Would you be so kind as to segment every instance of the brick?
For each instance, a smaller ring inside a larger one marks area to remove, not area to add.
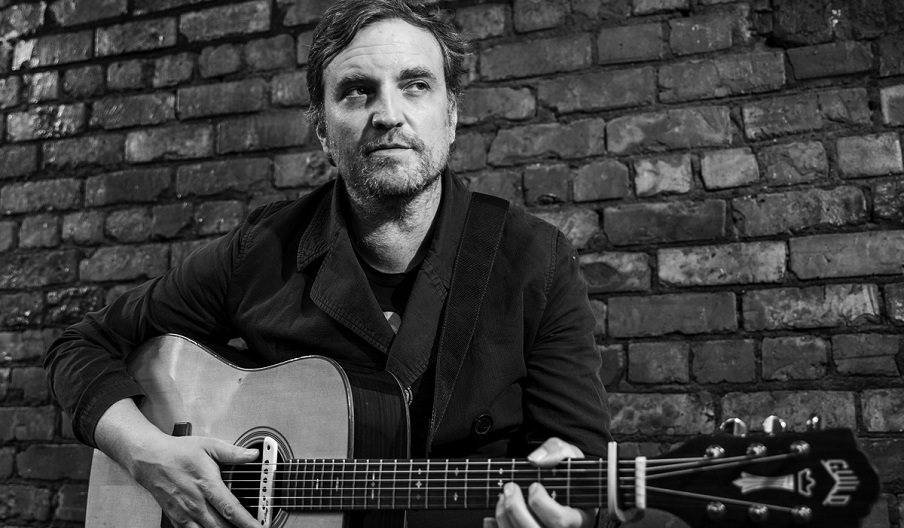
[[[195,55],[191,53],[179,53],[179,54],[167,56],[154,60],[154,72],[152,82],[153,87],[158,88],[175,86],[191,79],[193,73],[195,60]]]
[[[896,362],[896,357],[902,345],[901,335],[863,334],[837,335],[832,337],[833,357],[838,373],[845,375],[880,376],[887,376],[900,377],[900,372]]]
[[[615,154],[625,154],[645,150],[681,149],[710,146],[723,146],[731,143],[733,132],[729,109],[722,106],[676,109],[659,112],[631,115],[613,119],[607,124],[608,149]]]
[[[510,201],[514,204],[523,204],[522,180],[520,171],[483,171],[466,178],[465,180],[469,189],[473,191],[481,192],[497,196]]]
[[[880,300],[877,286],[873,284],[834,284],[822,286],[816,286],[801,288],[780,288],[745,292],[743,299],[743,316],[745,329],[753,331],[767,329],[797,329],[843,327],[856,326],[876,322],[880,315]]]
[[[181,234],[191,226],[193,219],[193,204],[189,203],[175,203],[156,206],[152,208],[151,215],[151,234],[153,238],[160,238],[167,239],[174,238]]]
[[[880,95],[883,123],[894,126],[904,125],[904,84],[891,86],[880,89]]]
[[[527,88],[516,89],[504,87],[493,87],[491,88],[472,88],[465,91],[459,106],[459,123],[463,125],[475,124],[496,118],[500,118],[517,121],[534,117],[536,110],[536,103],[533,93]]]
[[[277,0],[281,7],[288,5],[283,23],[288,26],[292,26],[304,24],[310,24],[318,21],[323,11],[333,3],[333,0]]]
[[[850,178],[876,176],[904,172],[904,164],[898,133],[886,133],[882,134],[839,138],[836,143],[837,148],[839,169],[844,177]]]
[[[884,290],[886,303],[886,310],[891,321],[897,324],[904,323],[904,284],[890,284],[885,286]]]
[[[144,14],[166,10],[184,6],[192,5],[204,2],[207,0],[134,0],[133,10],[135,14]]]
[[[154,169],[134,169],[110,173],[88,178],[85,184],[85,205],[90,207],[129,202],[152,202],[160,198],[162,194],[169,190],[171,183],[170,168],[156,168]]]
[[[267,92],[267,82],[258,78],[238,81],[183,88],[178,90],[178,111],[180,119],[185,119],[206,116],[259,111],[265,107]]]
[[[769,381],[814,380],[823,378],[827,371],[829,345],[826,340],[813,336],[787,336],[789,337],[765,338],[762,345],[762,359],[763,379]]]
[[[469,40],[479,40],[503,35],[507,22],[510,18],[511,14],[509,6],[495,4],[485,5],[480,5],[463,7],[455,10],[455,22],[457,27],[461,29],[463,36]]]
[[[303,32],[298,35],[296,41],[296,62],[300,65],[306,65],[308,62],[308,56],[312,45],[313,37],[313,31],[306,31],[308,32]],[[473,68],[469,68],[469,71],[473,71]]]
[[[0,224],[0,252],[4,252],[14,248],[16,244],[17,223],[10,221],[2,221]]]
[[[0,448],[0,479],[7,479],[13,475],[13,467],[15,452],[14,448]],[[0,391],[0,397],[4,397],[4,393]],[[1,382],[0,386],[2,386]]]
[[[867,220],[867,208],[865,195],[861,189],[854,187],[838,187],[830,190],[816,189],[770,194],[762,194],[755,197],[744,197],[732,200],[735,224],[741,234],[745,236],[760,236],[788,232],[797,232],[818,226],[840,226],[861,224]]]
[[[852,41],[845,41],[788,49],[787,54],[796,79],[806,79],[844,75],[868,71],[872,68],[873,56],[868,43]]]
[[[163,18],[159,19],[138,21],[98,28],[95,37],[95,48],[97,56],[106,56],[173,47],[177,41],[176,18]]]
[[[107,217],[105,223],[105,232],[111,240],[122,243],[125,242],[144,242],[149,239],[151,231],[151,217],[149,211],[144,208],[130,208],[132,209],[119,210],[111,212]]]
[[[904,222],[904,182],[899,179],[894,179],[889,181],[876,183],[873,189],[872,195],[874,204],[874,213],[877,218],[899,222]]]
[[[605,122],[600,119],[583,119],[566,124],[550,123],[523,126],[500,130],[491,145],[487,161],[493,165],[511,165],[523,160],[538,157],[557,157],[566,159],[586,157],[605,153]]]
[[[564,164],[545,165],[541,164],[532,164],[524,168],[523,183],[525,203],[529,205],[559,203],[569,201],[570,168]]]
[[[571,6],[573,13],[581,15],[588,18],[595,19],[600,18],[606,20],[624,20],[630,16],[631,6],[629,0],[571,0]]]
[[[651,265],[649,257],[644,253],[616,252],[582,254],[579,258],[583,276],[587,283],[589,293],[600,293],[634,291],[649,291],[651,284]]]
[[[269,182],[270,172],[270,160],[265,158],[244,158],[232,160],[208,162],[181,166],[177,169],[176,178],[176,192],[178,197],[193,196],[208,196],[230,191],[246,193],[251,190],[263,187]]]
[[[99,248],[88,257],[79,263],[79,279],[86,282],[123,281],[151,278],[163,274],[168,267],[168,247],[164,245],[152,245],[138,246],[111,246]]]
[[[633,15],[643,15],[666,11],[677,10],[684,10],[689,9],[689,0],[633,0]]]
[[[645,297],[614,297],[609,300],[609,316],[608,325],[611,336],[618,337],[634,337],[666,335],[671,333],[694,334],[734,331],[738,328],[735,306],[735,294],[728,292],[721,293],[695,293],[656,295]]]
[[[244,45],[244,60],[250,69],[258,71],[277,69],[285,69],[294,67],[296,56],[296,47],[292,36],[285,34],[280,34],[275,37],[253,40]]]
[[[589,243],[591,239],[600,233],[599,219],[595,211],[577,208],[569,208],[558,210],[538,210],[533,212],[534,215],[556,227],[565,234],[571,244],[577,249],[582,249]]]
[[[58,246],[60,241],[59,220],[56,216],[44,214],[40,215],[29,216],[23,219],[21,224],[18,239],[20,248],[50,248]]]
[[[104,76],[102,68],[96,65],[85,66],[66,70],[63,77],[63,89],[65,93],[77,98],[85,98],[98,95],[103,91]]]
[[[665,54],[665,46],[662,25],[658,23],[650,23],[628,26],[624,25],[602,28],[598,34],[596,42],[598,62],[602,64],[627,63],[661,59]]]
[[[10,77],[6,78],[0,79],[0,109],[10,108],[16,106],[21,103],[22,79],[19,77]]]
[[[899,456],[904,448],[904,440],[897,438],[887,438],[863,438],[858,441],[867,456],[872,463],[879,476],[880,481],[885,482],[889,482],[895,480],[904,470],[904,457]]]
[[[745,126],[745,134],[750,139],[763,139],[786,134],[799,133],[823,128],[829,124],[869,124],[871,119],[867,95],[864,89],[856,88],[817,93],[815,98],[812,94],[802,95],[786,96],[744,105],[742,110]]]
[[[236,201],[215,201],[202,203],[196,207],[194,219],[198,227],[198,232],[200,235],[223,234],[233,229],[239,225],[245,213],[243,203]]]
[[[10,390],[15,391],[21,394],[21,401],[36,403],[48,402],[49,396],[49,390],[44,369],[40,367],[24,367],[12,369],[10,385]],[[54,432],[56,420],[56,410],[52,407],[32,408],[30,420],[40,423],[46,422],[48,434],[46,438],[51,438]],[[46,415],[50,419],[45,419]]]
[[[125,148],[126,161],[133,162],[147,162],[161,160],[198,158],[213,155],[213,131],[211,126],[203,125],[177,125],[130,132],[126,137]]]
[[[90,468],[92,451],[90,447],[79,445],[31,445],[17,455],[17,473],[24,478],[55,480],[64,479],[70,479],[87,480]]]
[[[35,326],[41,323],[44,306],[43,299],[41,295],[37,293],[15,293],[11,294],[0,294],[0,305],[4,306],[4,310],[0,317],[0,324],[7,326]]]
[[[245,35],[269,30],[271,14],[270,3],[266,0],[256,0],[252,1],[186,13],[180,16],[179,25],[179,30],[190,42],[211,40],[234,35]]]
[[[24,77],[27,88],[26,100],[30,103],[39,103],[45,101],[58,99],[60,95],[59,72],[55,71],[48,71],[32,74],[26,74]]]
[[[588,36],[583,34],[578,34],[532,40],[494,46],[481,52],[480,63],[480,74],[483,79],[492,80],[525,77],[578,70],[587,67],[591,64],[591,42]]]
[[[897,388],[887,389],[865,390],[862,394],[862,405],[863,421],[867,430],[871,432],[898,432],[904,429],[904,415],[899,411],[904,403],[904,390]]]
[[[658,81],[661,101],[666,102],[687,101],[746,94],[767,92],[779,89],[785,85],[786,78],[783,54],[776,52],[755,52],[741,55],[724,56],[711,59],[686,61],[672,64],[665,64],[660,68]]]
[[[37,149],[35,145],[14,145],[6,147],[0,147],[0,180],[8,178],[13,178],[27,175],[37,170]]]
[[[280,147],[303,145],[309,140],[309,125],[302,110],[288,110],[277,113],[257,114],[251,117],[231,119],[221,122],[217,125],[217,152],[221,154],[240,151],[246,151]]]
[[[0,429],[0,438],[4,443],[14,440],[48,440],[53,438],[56,419],[56,413],[53,407],[2,407],[0,411],[0,423],[4,424]],[[22,369],[12,369],[14,373]]]
[[[818,235],[790,239],[791,269],[800,279],[846,277],[872,275],[900,275],[904,256],[904,231],[868,232]]]
[[[591,201],[622,198],[628,196],[630,192],[629,188],[630,184],[628,167],[619,161],[608,159],[594,161],[578,168],[573,177],[573,198],[575,202],[586,202]]]
[[[53,284],[69,282],[75,279],[76,257],[75,252],[68,251],[51,251],[38,253],[14,254],[0,262],[0,288],[16,289],[41,287]]]
[[[658,277],[662,284],[678,286],[693,286],[779,282],[785,278],[787,251],[784,242],[752,242],[750,243],[736,243],[714,246],[698,246],[686,248],[662,249],[657,251]]]
[[[622,345],[598,345],[597,348],[601,357],[601,366],[599,371],[601,379],[606,387],[610,390],[613,385],[617,383],[622,376],[626,368],[626,362],[625,353]]]
[[[25,522],[30,521],[46,521],[50,519],[51,511],[51,491],[27,485],[15,484],[4,485],[0,486],[0,517],[7,519],[14,517]]]
[[[712,395],[704,392],[698,392],[692,394],[658,393],[612,393],[608,395],[611,418],[611,432],[615,435],[696,435],[710,433],[714,430],[715,409]]]
[[[689,369],[690,357],[690,345],[685,342],[647,342],[643,343],[629,343],[628,348],[628,380],[632,383],[645,384],[688,383],[690,379]]]
[[[219,46],[204,48],[201,53],[199,61],[199,67],[201,76],[205,78],[224,75],[236,72],[242,67],[241,49],[237,46],[232,44],[224,44]]]
[[[456,172],[463,172],[481,169],[487,166],[488,138],[479,133],[458,133],[450,155],[449,166]],[[519,175],[519,188],[520,189],[520,173]],[[520,197],[520,190],[518,196]]]
[[[42,167],[73,168],[88,165],[113,165],[123,162],[124,137],[120,135],[108,135],[84,136],[76,138],[44,142],[42,146]]]
[[[35,330],[27,330],[23,331],[12,332],[6,331],[0,332],[0,362],[30,361],[31,360],[39,359],[43,353],[45,345],[40,332]]]
[[[755,381],[756,367],[755,344],[753,340],[717,340],[691,343],[691,351],[693,356],[692,367],[693,379],[699,383],[745,383]]]
[[[736,148],[704,153],[700,165],[702,179],[706,190],[712,190],[738,187],[756,183],[759,179],[759,168],[755,156],[751,153],[749,148]]]
[[[114,129],[142,125],[153,125],[175,119],[175,97],[171,94],[157,93],[120,97],[106,98],[93,103],[90,126],[108,129]]]
[[[655,74],[652,68],[645,67],[636,69],[620,70],[585,74],[542,81],[537,84],[538,98],[543,105],[553,108],[557,113],[568,113],[576,111],[585,111],[604,110],[653,104],[656,98]]]
[[[881,77],[904,74],[904,35],[898,34],[884,36],[878,39],[879,57],[879,71]]]
[[[45,2],[40,2],[21,4],[4,9],[4,4],[0,1],[0,40],[13,41],[30,34],[34,33],[44,25],[44,21],[46,6]]]
[[[88,486],[83,484],[74,484],[66,483],[61,486],[57,492],[54,502],[56,505],[54,512],[54,517],[66,521],[81,521],[85,519],[88,490]]]
[[[666,193],[686,194],[692,190],[693,180],[693,174],[691,158],[689,154],[665,156],[651,159],[642,159],[634,162],[636,192],[638,196],[651,196]]]
[[[765,180],[771,185],[790,185],[811,182],[827,178],[828,166],[826,153],[822,143],[815,141],[811,142],[796,142],[766,147],[761,150],[758,155],[759,163],[762,167]]]
[[[65,325],[75,323],[81,320],[86,313],[104,308],[105,303],[104,288],[98,287],[80,286],[47,292],[46,298],[47,308],[46,323]]]
[[[95,211],[89,211],[85,212],[77,212],[63,217],[61,232],[61,237],[64,242],[69,242],[77,244],[99,244],[103,239],[103,232],[104,218],[102,213]]]
[[[79,206],[81,201],[81,183],[74,179],[60,179],[56,180],[45,180],[6,185],[0,191],[0,209],[6,214],[33,212],[45,210],[62,210],[71,209]]]
[[[568,12],[568,0],[515,0],[513,6],[513,24],[516,32],[527,32],[552,28],[562,25]]]
[[[670,29],[669,42],[673,53],[677,55],[684,55],[716,51],[730,48],[733,44],[733,30],[734,22],[731,18],[724,16],[702,16],[698,17],[673,19],[669,21]]]
[[[59,25],[64,26],[72,26],[105,19],[114,18],[127,13],[128,7],[128,0],[59,0],[50,4],[50,10]]]
[[[86,109],[83,103],[51,105],[31,107],[28,111],[11,113],[7,117],[7,134],[11,142],[62,137],[78,134],[84,130],[86,118]]]
[[[128,60],[113,63],[108,66],[107,73],[107,88],[113,90],[121,90],[138,89],[145,86],[146,68],[149,63],[141,60]]]
[[[64,64],[87,60],[92,57],[93,43],[93,30],[87,30],[78,32],[51,35],[29,40],[23,40],[16,43],[13,55],[12,70],[18,70],[25,68],[34,68]]]
[[[791,425],[792,430],[802,430],[803,426],[813,413],[817,414],[821,417],[826,428],[851,427],[855,424],[856,405],[854,393],[842,391],[807,390],[744,393],[740,392],[729,392],[722,397],[722,416],[739,418],[750,424],[762,424],[766,417],[772,415],[779,416]]]
[[[308,89],[304,72],[294,72],[276,75],[272,78],[270,84],[271,101],[274,105],[281,106],[302,106],[310,104],[310,95]]]
[[[605,324],[607,308],[604,302],[594,299],[589,299],[589,305],[595,321],[593,332],[594,336],[605,336],[606,332]],[[596,349],[601,352],[600,347]]]
[[[700,202],[677,201],[664,203],[649,203],[627,204],[605,208],[603,223],[607,237],[611,243],[618,246],[662,242],[677,242],[699,240],[720,239],[726,236],[727,211],[725,202],[721,200],[708,200]]]

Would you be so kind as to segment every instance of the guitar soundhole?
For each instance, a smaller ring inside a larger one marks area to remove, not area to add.
[[[279,528],[288,516],[280,504],[286,500],[284,491],[278,479],[279,473],[268,476],[263,476],[261,471],[264,463],[263,456],[264,449],[263,440],[258,434],[256,438],[249,438],[236,443],[244,447],[259,449],[262,454],[256,461],[247,464],[222,466],[222,472],[223,480],[237,498],[244,508],[257,518],[260,499],[262,480],[267,479],[263,484],[267,486],[273,486],[273,496],[271,504],[272,514],[271,528]],[[283,454],[284,450],[282,444],[276,458],[277,468],[284,460]]]

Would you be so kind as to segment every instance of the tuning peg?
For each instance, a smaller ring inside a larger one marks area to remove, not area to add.
[[[812,414],[806,422],[806,427],[807,431],[821,431],[823,427],[823,423],[820,416],[817,414]]]
[[[751,520],[756,523],[761,523],[765,522],[768,518],[769,511],[766,505],[756,504],[750,506],[748,510],[748,514]]]
[[[742,437],[746,436],[748,429],[744,421],[737,418],[729,418],[723,422],[719,427],[723,433],[738,437]]]
[[[773,415],[769,415],[764,421],[763,424],[763,428],[764,432],[768,435],[774,435],[786,431],[787,425],[785,421]]]

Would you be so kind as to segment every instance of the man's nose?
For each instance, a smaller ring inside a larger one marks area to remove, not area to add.
[[[397,98],[398,96],[388,91],[384,91],[380,95],[374,102],[372,121],[375,128],[382,129],[391,129],[402,125],[403,118],[403,114],[400,102]]]

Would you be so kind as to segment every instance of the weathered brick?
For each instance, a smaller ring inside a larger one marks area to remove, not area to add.
[[[624,20],[630,16],[631,12],[631,2],[628,0],[571,0],[571,8],[573,13],[578,14],[591,19],[616,20]]]
[[[603,223],[608,240],[615,245],[622,245],[716,239],[720,239],[726,236],[726,224],[727,216],[726,203],[721,200],[708,200],[701,202],[692,202],[678,201],[663,203],[649,203],[627,204],[605,208]]]
[[[658,80],[661,100],[665,102],[685,101],[771,91],[781,88],[786,82],[785,68],[783,55],[778,52],[755,52],[747,54],[717,57],[713,59],[695,60],[672,64],[665,64],[660,68]]]
[[[22,220],[18,237],[19,243],[19,247],[26,248],[50,248],[58,246],[60,241],[60,225],[59,218],[55,216],[46,214],[28,216]]]
[[[665,156],[652,159],[642,159],[634,162],[636,192],[638,196],[649,196],[666,193],[686,194],[692,190],[693,182],[693,174],[691,158],[689,154]]]
[[[884,36],[878,40],[879,54],[879,71],[881,76],[890,76],[904,74],[904,35],[898,34],[893,34]]]
[[[689,286],[778,282],[785,278],[787,249],[784,242],[767,242],[736,243],[714,246],[698,246],[686,248],[660,249],[657,253],[659,280],[664,284],[680,286]]]
[[[500,130],[491,145],[488,157],[489,163],[493,165],[510,165],[526,159],[541,157],[579,158],[605,153],[605,122],[600,119],[583,119],[566,124],[550,123],[523,126]]]
[[[629,188],[630,184],[628,167],[621,162],[611,159],[598,160],[579,167],[573,176],[573,198],[575,202],[579,202],[623,198],[630,193]]]
[[[773,415],[779,416],[787,422],[793,430],[802,430],[803,426],[813,413],[817,414],[821,417],[826,428],[851,427],[855,424],[856,406],[854,394],[850,392],[838,391],[799,390],[791,391],[755,392],[751,393],[731,392],[722,397],[722,411],[724,417],[737,417],[749,424],[762,424],[766,417]]]
[[[20,401],[35,403],[43,403],[48,401],[49,395],[49,388],[46,382],[46,377],[44,369],[40,367],[23,367],[12,369],[10,381],[10,390],[21,394]],[[40,424],[46,435],[41,438],[51,439],[54,433],[56,418],[56,410],[52,407],[32,407],[29,420]]]
[[[13,178],[30,174],[37,169],[37,150],[36,145],[14,145],[6,147],[0,147],[0,180],[8,178]]]
[[[738,327],[735,306],[735,294],[728,292],[720,293],[695,293],[659,295],[644,297],[614,297],[609,300],[609,316],[608,325],[611,336],[618,337],[633,337],[667,335],[673,333],[687,334],[716,333],[736,330]]]
[[[79,280],[90,282],[97,282],[115,280],[122,281],[151,278],[162,274],[168,267],[169,248],[165,245],[157,245],[153,244],[138,246],[109,246],[99,248],[88,257],[79,263]]]
[[[283,106],[301,106],[310,104],[310,96],[307,85],[304,72],[293,72],[274,76],[271,80],[270,85],[271,100],[274,105]]]
[[[800,288],[781,288],[746,292],[743,297],[743,312],[744,326],[747,330],[780,329],[798,329],[857,326],[877,321],[880,316],[880,301],[878,287],[873,284],[832,284]]]
[[[17,471],[20,476],[25,478],[55,480],[66,479],[74,479],[83,480],[87,479],[90,468],[92,453],[92,448],[81,445],[39,445],[30,446],[17,455]]]
[[[124,137],[120,135],[107,135],[85,136],[75,138],[44,142],[42,146],[42,167],[71,168],[86,165],[111,165],[121,163],[123,159]]]
[[[836,143],[837,148],[839,169],[845,177],[860,177],[877,176],[904,172],[904,164],[900,142],[897,132],[881,134],[839,138]]]
[[[596,42],[598,62],[604,64],[636,62],[659,59],[664,56],[665,44],[662,25],[658,23],[651,23],[628,26],[603,27],[598,34]]]
[[[306,65],[308,62],[308,56],[312,45],[313,37],[313,31],[306,31],[308,32],[303,32],[298,35],[296,41],[296,61],[298,65]],[[471,72],[473,69],[469,69]]]
[[[93,30],[86,30],[77,32],[51,35],[29,40],[22,40],[16,43],[13,56],[12,69],[17,70],[24,68],[33,68],[63,64],[86,60],[92,58],[93,42]]]
[[[760,151],[758,156],[766,181],[772,185],[790,185],[810,182],[827,178],[828,166],[826,153],[822,143],[815,141],[811,142],[799,142],[765,147]]]
[[[543,164],[531,164],[524,169],[523,180],[525,203],[529,205],[559,203],[569,201],[570,168],[564,164],[547,165]]]
[[[690,379],[689,369],[690,357],[690,344],[685,342],[646,342],[628,344],[628,382],[643,384],[688,383]]]
[[[237,45],[231,44],[224,44],[217,46],[204,48],[201,53],[199,61],[199,67],[201,76],[206,78],[223,75],[236,72],[242,67],[241,49]]]
[[[77,25],[120,16],[126,13],[128,9],[128,0],[57,0],[50,5],[50,10],[59,25],[64,26]]]
[[[889,319],[895,323],[899,324],[904,323],[904,283],[900,284],[892,284],[886,285],[884,289],[886,304],[886,309]]]
[[[743,197],[732,200],[735,224],[740,232],[746,236],[760,236],[788,232],[795,232],[819,226],[838,226],[858,224],[867,221],[867,210],[866,199],[862,190],[855,187],[838,187],[830,190],[816,189],[773,194],[762,194],[755,197]]]
[[[118,210],[111,212],[107,217],[105,223],[105,232],[111,240],[119,242],[145,242],[150,238],[152,222],[150,212],[145,208],[129,208],[131,209]]]
[[[503,198],[510,201],[515,204],[523,204],[522,179],[520,171],[509,171],[484,171],[465,178],[465,180],[470,190],[486,193]]]
[[[15,451],[12,447],[0,448],[0,479],[7,479],[13,475],[13,471]],[[0,397],[4,397],[5,395],[0,388]],[[2,379],[2,374],[0,374],[0,379]],[[0,382],[0,387],[2,387],[2,382]]]
[[[487,155],[489,139],[480,133],[458,133],[450,155],[449,166],[456,172],[462,172],[476,170],[486,167],[487,163]],[[520,173],[518,176],[519,181],[518,185],[520,190]],[[518,195],[520,198],[520,191]]]
[[[759,168],[755,156],[751,153],[749,148],[737,148],[703,153],[700,166],[702,178],[704,185],[708,190],[738,187],[754,183],[759,180]]]
[[[455,25],[460,28],[464,36],[470,40],[477,40],[500,36],[504,34],[507,21],[511,15],[510,7],[506,5],[494,4],[481,4],[483,5],[467,6],[455,10]]]
[[[843,75],[867,71],[872,68],[873,58],[869,43],[852,41],[844,41],[789,49],[787,54],[796,78],[801,79],[807,79]]]
[[[14,289],[43,287],[48,285],[69,282],[76,279],[76,254],[72,251],[52,251],[37,253],[14,254],[0,261],[0,288]]]
[[[895,126],[904,125],[904,84],[886,87],[880,89],[880,96],[883,120],[884,124]]]
[[[54,512],[55,518],[66,521],[81,521],[85,519],[88,490],[88,486],[83,484],[76,484],[66,483],[61,486],[57,492],[55,502],[56,506]]]
[[[179,22],[179,30],[190,42],[211,40],[233,35],[242,35],[270,30],[271,9],[269,0],[254,0],[249,2],[210,8],[181,15]]]
[[[901,349],[902,341],[901,335],[863,334],[837,335],[832,337],[833,357],[837,369],[840,374],[872,376],[887,376],[900,377],[900,372],[896,362],[896,357]]]
[[[190,203],[176,203],[156,206],[152,208],[151,217],[151,237],[167,239],[176,237],[189,227],[193,220],[193,205]]]
[[[295,65],[296,53],[295,43],[291,35],[281,34],[274,37],[253,40],[244,45],[244,62],[253,70],[261,71],[266,70],[291,68]]]
[[[829,124],[869,124],[871,117],[866,90],[859,88],[817,93],[815,98],[812,94],[779,97],[769,100],[743,105],[743,113],[746,136],[750,139],[762,139],[780,135],[804,132],[820,129]]]
[[[65,210],[77,207],[81,201],[81,182],[75,179],[59,179],[57,180],[45,180],[6,185],[0,191],[0,209],[6,214],[33,212],[44,210]]]
[[[26,111],[11,113],[7,116],[7,134],[11,142],[61,137],[74,135],[84,130],[86,118],[86,108],[84,103],[51,105],[33,107]]]
[[[26,331],[6,332],[0,332],[0,362],[30,361],[40,358],[45,348],[45,344],[40,331],[34,330],[24,330]]]
[[[278,0],[278,4],[282,7],[288,5],[283,23],[288,26],[292,26],[313,23],[319,20],[323,11],[333,3],[333,0]]]
[[[166,167],[150,169],[133,169],[115,172],[88,178],[85,184],[85,205],[89,207],[130,202],[154,202],[171,187],[171,170]]]
[[[198,226],[199,235],[223,234],[236,227],[240,224],[245,213],[244,206],[241,202],[229,200],[222,201],[203,202],[197,206],[194,217],[195,222]]]
[[[23,76],[26,86],[26,100],[30,103],[39,103],[45,101],[58,99],[60,95],[59,71],[46,71],[32,74],[27,74]]]
[[[35,326],[41,323],[44,306],[43,297],[38,293],[14,293],[12,294],[0,294],[0,303],[4,308],[3,312],[0,312],[0,324],[7,326]]]
[[[873,188],[874,212],[877,218],[897,222],[904,223],[904,182],[897,178],[889,181],[876,183]]]
[[[591,42],[589,36],[582,34],[575,34],[494,46],[481,52],[480,63],[480,74],[483,79],[493,80],[522,77],[572,71],[588,67],[591,63]]]
[[[588,284],[588,288],[591,293],[598,293],[628,291],[650,291],[651,264],[648,255],[641,253],[614,252],[584,254],[579,257],[583,275]]]
[[[617,383],[621,379],[626,367],[626,361],[624,349],[623,345],[598,345],[597,348],[601,357],[601,364],[599,372],[601,380],[608,388]]]
[[[515,0],[513,6],[513,24],[516,32],[526,32],[556,27],[562,25],[568,12],[568,0]]]
[[[800,279],[844,277],[874,275],[901,275],[904,258],[904,231],[877,231],[869,232],[819,235],[790,239],[791,269]]]
[[[80,286],[50,291],[46,294],[47,314],[44,322],[54,324],[71,324],[80,321],[86,313],[100,309],[106,304],[103,287]]]
[[[98,28],[95,37],[95,48],[97,56],[107,56],[139,51],[159,49],[175,46],[177,39],[176,18],[163,18],[159,19],[139,21]]]
[[[633,0],[633,14],[638,15],[643,15],[672,10],[684,10],[689,9],[689,0]]]
[[[201,196],[212,195],[228,191],[247,192],[267,184],[270,176],[270,160],[265,158],[243,158],[245,159],[208,162],[181,166],[177,169],[176,178],[176,192],[178,197],[197,195]]]
[[[676,109],[660,112],[632,115],[613,119],[607,124],[608,149],[617,154],[631,153],[641,150],[663,150],[726,145],[731,143],[733,127],[731,121],[729,109],[723,106]]]
[[[125,145],[125,153],[126,161],[133,162],[146,162],[173,159],[188,159],[208,156],[213,154],[213,131],[211,126],[202,124],[200,125],[177,125],[131,132],[127,135]]]
[[[673,19],[669,21],[670,29],[669,43],[672,50],[676,55],[684,55],[716,51],[730,48],[733,44],[733,32],[734,22],[730,17],[724,16],[705,16]]]
[[[864,425],[869,432],[900,432],[904,427],[904,415],[899,411],[904,405],[904,389],[896,388],[886,389],[867,390],[862,392],[862,409]]]
[[[536,111],[536,102],[532,92],[526,88],[516,89],[504,87],[494,88],[475,88],[466,90],[459,106],[459,123],[465,125],[474,124],[496,118],[502,118],[510,120],[523,120],[534,116]]]
[[[267,92],[267,82],[262,79],[257,78],[245,80],[200,86],[195,86],[179,89],[177,93],[178,99],[178,111],[180,119],[186,119],[205,116],[258,111],[265,107]]]
[[[33,521],[46,521],[50,519],[51,511],[51,490],[21,484],[0,485],[0,517],[8,519],[14,516],[24,522]]]
[[[126,90],[143,88],[146,83],[147,72],[151,63],[139,59],[131,60],[121,61],[110,64],[107,69],[106,83],[109,90]]]
[[[567,77],[561,77],[537,83],[537,92],[540,102],[560,113],[568,113],[576,111],[584,111],[603,110],[652,104],[656,98],[655,74],[652,68],[645,67],[636,69],[621,70],[584,74]]]
[[[0,441],[6,442],[14,440],[48,440],[53,438],[55,426],[56,413],[53,407],[2,407],[0,411],[0,425]],[[13,369],[14,372],[21,369]]]
[[[113,97],[100,100],[93,103],[90,125],[94,127],[101,127],[105,129],[113,129],[141,125],[152,125],[175,119],[175,98],[172,94],[160,93],[119,97]]]
[[[608,395],[611,418],[611,432],[616,435],[696,435],[710,433],[714,430],[715,409],[712,395],[704,392],[697,392],[692,394],[622,393],[612,393]]]
[[[754,340],[717,340],[691,343],[691,349],[693,356],[692,367],[693,379],[700,383],[742,383],[754,381],[756,376],[756,366],[755,345]]]
[[[20,77],[9,77],[0,79],[0,109],[10,108],[19,104],[21,100],[22,80]]]
[[[154,61],[154,72],[152,81],[152,85],[156,88],[175,86],[191,79],[193,73],[195,60],[195,55],[191,53],[179,53],[179,54],[167,56],[159,58]]]
[[[556,227],[563,232],[573,246],[578,249],[584,248],[592,238],[600,232],[599,219],[595,211],[577,208],[570,208],[558,210],[539,210],[533,211],[534,215]]]
[[[79,211],[63,217],[61,232],[61,237],[63,242],[69,242],[77,244],[99,244],[103,239],[103,233],[104,217],[102,212],[98,211]]]
[[[20,4],[4,9],[6,4],[0,1],[0,40],[14,41],[26,35],[32,34],[44,25],[46,5],[44,2],[37,2]]]
[[[63,89],[65,93],[77,98],[85,98],[100,94],[103,90],[104,76],[102,68],[97,65],[90,65],[71,69],[65,71],[63,79]]]
[[[16,244],[15,238],[17,231],[17,223],[10,221],[2,221],[0,224],[0,252],[4,252],[14,248]]]
[[[813,336],[791,336],[775,338],[764,338],[762,346],[762,359],[763,379],[769,381],[808,380],[814,380],[822,378],[827,373],[828,355],[828,344],[826,340]]]
[[[859,438],[858,442],[878,474],[881,482],[891,482],[898,478],[904,470],[904,457],[899,456],[904,448],[904,440],[897,438],[889,438]]]
[[[221,154],[240,151],[246,151],[280,147],[303,145],[309,140],[309,126],[308,121],[301,110],[288,110],[277,113],[256,114],[250,117],[232,119],[221,122],[217,125],[217,152]]]

